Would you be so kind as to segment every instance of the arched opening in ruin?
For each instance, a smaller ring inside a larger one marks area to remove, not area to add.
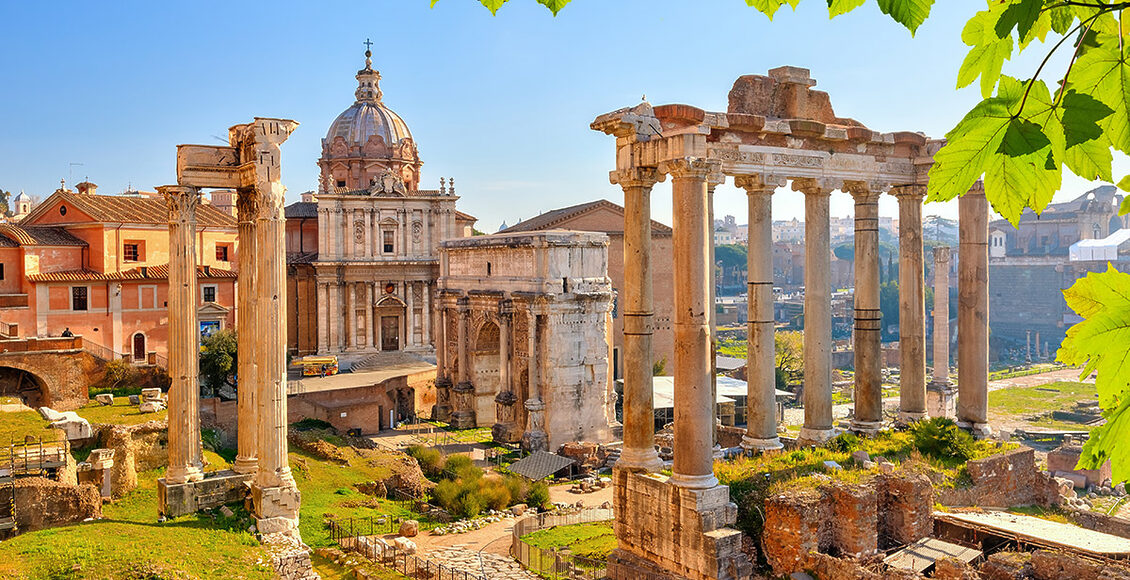
[[[499,391],[500,373],[500,331],[498,325],[491,321],[485,321],[475,335],[475,339],[471,369],[473,373],[472,381],[475,386],[475,410],[479,426],[486,426],[493,425],[495,416],[495,397]]]
[[[50,404],[50,398],[44,381],[36,375],[25,370],[11,367],[0,367],[0,397],[13,397],[29,407],[36,408]]]

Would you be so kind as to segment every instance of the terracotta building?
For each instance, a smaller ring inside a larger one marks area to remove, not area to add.
[[[128,192],[120,195],[98,195],[96,185],[86,182],[76,185],[77,191],[60,188],[26,215],[18,224],[0,224],[0,332],[10,337],[58,336],[66,330],[84,337],[84,343],[112,351],[114,356],[142,362],[166,356],[169,225],[165,200],[153,193]],[[197,213],[198,283],[197,302],[201,331],[207,333],[234,325],[236,242],[236,222],[231,216],[204,204]]]
[[[559,229],[605,233],[609,238],[608,255],[608,272],[614,291],[620,293],[624,283],[623,249],[624,207],[604,199],[550,211],[516,224],[499,233],[529,232]],[[662,363],[665,368],[663,374],[670,374],[673,369],[674,340],[672,327],[673,289],[673,268],[672,229],[668,226],[653,220],[651,224],[652,237],[651,266],[653,275],[654,309],[652,345],[653,363]],[[614,303],[612,332],[613,342],[612,365],[616,379],[622,378],[623,322]]]
[[[325,353],[330,354],[399,351],[433,354],[436,323],[432,306],[439,270],[438,246],[441,240],[469,236],[476,219],[456,210],[455,180],[440,179],[439,189],[419,190],[421,159],[407,124],[383,103],[379,75],[367,58],[365,67],[358,72],[354,103],[334,120],[322,141],[322,154],[318,161],[321,177],[316,194],[305,194],[302,201],[286,207],[288,268],[288,347],[295,354]]]

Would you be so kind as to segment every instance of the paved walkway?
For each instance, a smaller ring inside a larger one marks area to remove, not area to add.
[[[508,557],[490,553],[482,553],[456,547],[451,547],[438,550],[428,553],[428,558],[435,562],[442,564],[458,571],[465,571],[490,580],[540,580],[539,577],[522,569],[516,561]]]

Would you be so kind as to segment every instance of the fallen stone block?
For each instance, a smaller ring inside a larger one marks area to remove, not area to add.
[[[54,410],[48,407],[40,407],[38,410],[43,419],[47,420],[52,422],[61,420],[65,418],[64,414]]]
[[[88,421],[78,416],[72,412],[68,412],[64,418],[51,423],[52,428],[63,430],[68,441],[82,440],[93,437],[93,431]]]
[[[417,547],[414,542],[405,537],[398,537],[394,539],[393,544],[398,551],[402,554],[409,555],[413,555],[416,553]]]
[[[114,401],[114,396],[108,393],[104,393],[95,395],[95,400],[99,403],[104,406],[112,406]]]
[[[827,460],[822,463],[826,469],[833,471],[842,470],[842,466],[834,460]]]
[[[140,397],[137,395],[129,395],[128,399],[129,403],[131,406],[135,406],[140,404]]]
[[[405,520],[401,525],[399,529],[399,535],[406,537],[414,537],[418,534],[419,528],[419,523],[415,520]]]
[[[861,464],[865,462],[871,462],[871,457],[867,452],[863,450],[858,450],[852,453],[852,457],[856,462]]]
[[[1070,472],[1058,471],[1054,474],[1057,480],[1059,479],[1068,481],[1072,484],[1074,488],[1083,489],[1087,488],[1087,479],[1086,475],[1080,473]]]
[[[139,405],[139,411],[142,413],[152,413],[160,411],[165,408],[164,404],[159,401],[154,401],[145,401]]]
[[[527,504],[521,503],[511,506],[510,511],[513,515],[517,516],[521,516],[525,513],[528,508]]]
[[[162,392],[160,388],[146,388],[141,390],[141,399],[144,401],[160,401],[162,398]]]

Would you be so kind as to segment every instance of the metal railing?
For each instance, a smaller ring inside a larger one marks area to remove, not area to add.
[[[331,539],[339,545],[343,550],[355,553],[385,568],[390,569],[412,579],[445,580],[490,580],[482,576],[462,570],[458,570],[423,557],[401,551],[393,544],[385,541],[378,536],[399,532],[399,526],[405,520],[401,518],[385,517],[351,518],[339,520],[329,520],[328,525]]]
[[[6,468],[0,468],[0,476],[18,477],[42,475],[50,469],[56,469],[66,464],[67,447],[64,441],[44,441],[41,436],[32,440],[26,440],[22,442],[12,442],[5,448],[0,448],[0,466],[8,465]]]
[[[524,541],[522,537],[533,532],[557,526],[610,521],[614,519],[613,509],[592,508],[568,514],[538,514],[521,519],[513,525],[511,555],[525,568],[545,578],[556,580],[562,579],[577,580],[601,580],[607,578],[607,561],[580,557],[562,550],[537,548]]]
[[[85,338],[83,340],[82,349],[95,357],[108,362],[121,359],[127,355],[117,352],[110,348],[94,342]]]

